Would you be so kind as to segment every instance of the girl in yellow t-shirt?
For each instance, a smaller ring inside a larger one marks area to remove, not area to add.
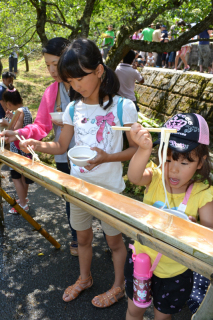
[[[209,129],[207,124],[203,117],[197,114],[189,113],[179,113],[167,121],[163,127],[177,129],[178,132],[170,135],[164,174],[165,184],[168,199],[171,209],[185,212],[189,219],[195,222],[199,215],[200,224],[213,229],[213,187],[210,187],[210,159],[208,147],[209,143]],[[154,306],[155,320],[171,320],[171,315],[180,311],[188,299],[192,290],[193,282],[193,272],[186,267],[180,264],[166,256],[162,256],[156,268],[153,273],[152,284],[152,293]],[[136,122],[132,127],[130,133],[132,140],[138,144],[138,149],[130,162],[128,173],[128,177],[130,181],[137,185],[146,186],[144,198],[144,203],[160,208],[164,207],[165,195],[162,179],[162,172],[152,161],[147,165],[150,156],[152,151],[152,138],[148,131]],[[131,257],[132,251],[127,256],[125,268],[126,291],[128,298],[128,308],[126,316],[126,320],[142,320],[146,309],[137,307],[133,302],[133,265]],[[158,252],[143,245],[136,241],[134,245],[136,250],[136,254],[142,253],[146,253],[150,256],[152,265]],[[185,195],[189,193],[190,189],[190,196],[185,206],[183,206]],[[159,138],[153,145],[159,144],[161,136],[159,134]],[[204,180],[208,180],[209,186],[203,183]],[[199,179],[196,177],[199,173]]]

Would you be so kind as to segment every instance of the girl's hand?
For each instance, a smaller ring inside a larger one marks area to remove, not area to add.
[[[132,139],[141,149],[146,150],[151,150],[152,148],[152,138],[148,130],[143,127],[138,123],[134,123],[131,128],[130,133],[130,135]]]
[[[61,127],[62,129],[63,125],[63,122],[58,121],[54,120],[51,119],[52,123],[56,125]]]
[[[29,150],[27,148],[28,146],[32,146],[31,147],[35,152],[38,141],[33,139],[28,139],[21,142],[20,140],[19,147],[23,152],[28,153],[29,153]]]
[[[5,142],[8,143],[13,142],[19,139],[16,138],[16,136],[18,133],[17,131],[7,130],[4,131],[0,132],[0,137],[6,136],[5,137]]]
[[[91,150],[95,150],[97,153],[96,157],[92,160],[88,161],[88,164],[89,165],[85,166],[85,170],[86,168],[89,172],[91,170],[98,165],[99,165],[105,162],[109,162],[107,160],[108,154],[104,151],[103,150],[96,147],[92,147],[94,148],[91,148]]]
[[[1,118],[1,123],[0,121],[1,125],[6,126],[10,125],[9,124],[8,120],[4,118],[2,120]]]
[[[189,220],[192,222],[196,223],[197,222],[195,218],[196,217],[190,216],[189,215]]]
[[[6,116],[8,119],[12,119],[13,117],[13,112],[9,110],[6,111]]]

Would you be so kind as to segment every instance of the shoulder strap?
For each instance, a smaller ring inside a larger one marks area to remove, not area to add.
[[[122,118],[123,114],[123,102],[124,98],[123,97],[119,97],[119,99],[117,105],[117,113],[119,120],[121,124],[121,126],[123,126],[123,122]]]
[[[69,108],[69,112],[72,122],[74,117],[75,102],[76,101],[72,101],[71,103],[70,101]]]
[[[56,110],[58,111],[62,111],[60,110],[61,108],[60,109],[61,104],[60,89],[60,83],[58,83],[58,89],[56,101]]]
[[[178,210],[184,212],[184,214],[187,206],[187,203],[191,194],[191,192],[193,188],[193,182],[188,188],[186,192],[185,196],[182,202],[182,204],[181,202],[178,208]]]

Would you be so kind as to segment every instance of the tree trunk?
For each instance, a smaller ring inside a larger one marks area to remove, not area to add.
[[[30,71],[29,70],[29,64],[28,57],[29,56],[25,55],[24,56],[26,67],[26,72]]]
[[[1,75],[3,70],[3,66],[0,58],[0,77]]]

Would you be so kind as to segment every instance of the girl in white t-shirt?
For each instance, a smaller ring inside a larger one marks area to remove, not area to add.
[[[89,182],[119,193],[123,191],[125,186],[122,176],[122,161],[131,159],[136,151],[136,146],[127,132],[127,138],[129,142],[129,148],[123,151],[123,135],[121,131],[112,130],[112,126],[121,125],[117,112],[117,105],[119,97],[115,94],[119,91],[119,81],[115,74],[111,69],[104,65],[101,54],[97,46],[91,41],[87,39],[77,39],[70,46],[66,48],[59,61],[58,66],[59,75],[62,80],[69,83],[76,92],[75,96],[74,117],[70,116],[70,103],[67,107],[63,117],[63,121],[64,125],[60,136],[58,142],[43,142],[32,140],[27,140],[24,146],[32,145],[35,150],[52,154],[65,153],[74,134],[76,146],[85,145],[98,152],[96,158],[88,163],[87,167],[79,167],[72,164],[71,172],[73,176],[77,177]],[[93,282],[90,270],[92,257],[92,247],[91,245],[93,237],[92,226],[92,216],[86,212],[70,203],[72,213],[71,218],[71,224],[77,231],[80,271],[80,275],[76,283],[65,290],[63,297],[64,302],[68,302],[74,299],[84,290],[92,286]],[[115,279],[113,287],[105,293],[95,297],[92,301],[93,305],[100,308],[108,307],[116,302],[124,296],[124,266],[126,254],[126,249],[120,232],[102,221],[102,226],[105,233],[108,244],[112,251],[113,260],[115,275]],[[124,99],[122,110],[123,112],[122,119],[124,126],[129,126],[137,120],[137,113],[134,103],[128,99]]]

